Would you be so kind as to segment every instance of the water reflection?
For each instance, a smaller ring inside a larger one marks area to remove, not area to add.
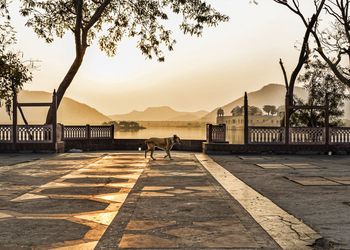
[[[227,129],[226,132],[226,139],[229,143],[234,144],[243,144],[244,142],[244,129],[242,128],[234,128],[230,129]]]

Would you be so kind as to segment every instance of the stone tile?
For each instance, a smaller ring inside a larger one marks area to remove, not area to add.
[[[107,184],[107,186],[112,187],[118,187],[126,189],[131,189],[135,186],[135,182],[131,182],[127,183],[115,183]]]
[[[1,230],[0,239],[0,249],[21,249],[19,248],[31,249],[35,246],[45,245],[78,239],[82,239],[86,233],[90,230],[90,227],[62,219],[9,219],[0,221],[0,228],[2,229],[6,228],[6,230]]]
[[[189,247],[216,248],[225,248],[229,247],[242,248],[255,248],[258,246],[254,239],[251,237],[247,231],[241,224],[228,221],[225,226],[219,225],[222,223],[217,223],[217,224],[209,222],[208,224],[202,223],[196,223],[197,226],[193,227],[180,228],[168,230],[166,233],[177,237],[179,244],[183,245],[183,244]]]
[[[11,200],[12,201],[16,202],[17,201],[31,200],[36,199],[40,199],[49,198],[46,196],[40,195],[28,193],[25,194],[20,196],[16,198]]]
[[[343,176],[345,177],[325,177],[326,179],[340,183],[344,185],[350,185],[350,175],[349,177]]]
[[[44,189],[40,192],[41,194],[54,195],[99,195],[103,194],[116,193],[120,191],[120,188],[116,188],[101,186],[93,186],[89,187],[79,186],[69,186],[71,187],[54,188],[50,188]]]
[[[286,164],[283,164],[294,169],[315,169],[319,168],[318,166],[306,163],[290,163]]]
[[[16,202],[8,205],[5,209],[28,215],[31,214],[59,215],[62,214],[80,214],[80,213],[97,211],[106,209],[110,203],[87,199],[83,199],[79,198],[75,199],[61,198],[60,199],[48,198],[49,199],[27,200],[20,202]]]
[[[1,212],[0,213],[0,219],[3,219],[13,217],[11,215]]]
[[[242,160],[264,160],[264,158],[263,157],[249,156],[237,156]]]
[[[73,245],[66,246],[64,247],[59,247],[53,249],[57,250],[89,250],[94,249],[98,242],[99,241],[94,241],[86,243],[85,243]]]
[[[97,198],[104,199],[104,200],[116,202],[121,202],[121,203],[125,201],[125,200],[128,195],[127,193],[120,193],[118,194],[101,195],[95,197]]]
[[[201,173],[194,173],[178,172],[162,172],[160,173],[148,173],[147,175],[151,177],[155,177],[172,176],[182,176],[193,177],[204,176],[207,174]]]
[[[175,195],[166,193],[160,192],[142,192],[141,195],[141,197],[172,197]]]
[[[278,163],[274,164],[255,164],[258,166],[264,169],[290,169],[289,167],[283,164],[279,164]]]
[[[176,221],[162,221],[144,220],[131,220],[128,224],[126,230],[135,230],[140,231],[151,230],[168,226],[177,224],[176,223]]]
[[[338,186],[342,184],[329,180],[328,180],[322,177],[288,177],[289,180],[304,186]]]
[[[178,245],[175,240],[166,239],[156,236],[151,235],[135,234],[124,234],[119,244],[119,248],[130,248],[134,249],[149,248],[157,249],[168,248],[176,248],[179,246]]]
[[[108,226],[112,221],[116,215],[117,213],[117,211],[115,212],[99,213],[82,215],[74,217],[86,220],[95,222],[101,224],[106,225]]]
[[[193,193],[193,191],[189,190],[177,189],[173,189],[175,190],[167,191],[167,193],[178,194],[186,194]]]
[[[186,187],[186,189],[200,191],[216,191],[214,187],[210,186],[194,186],[192,187]]]
[[[172,189],[175,187],[169,186],[146,186],[141,190],[146,191],[159,191]]]

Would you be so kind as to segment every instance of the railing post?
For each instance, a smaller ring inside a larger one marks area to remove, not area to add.
[[[112,124],[111,127],[111,138],[113,141],[114,137],[114,127],[115,129],[114,124]]]
[[[249,108],[248,103],[248,97],[247,92],[245,92],[244,99],[244,144],[247,145],[248,145],[249,141],[248,140],[248,129],[249,123],[248,112]]]
[[[86,127],[86,139],[89,140],[90,140],[91,136],[91,128],[89,124],[87,124]]]
[[[226,140],[226,124],[223,124],[223,132],[224,130],[223,135],[223,141],[225,144]]]
[[[17,116],[17,94],[15,90],[13,92],[13,111],[12,134],[13,150],[16,151],[17,149]]]
[[[212,143],[212,134],[213,128],[212,126],[214,125],[210,124],[207,124],[207,128],[206,126],[207,132],[207,141],[208,143]]]
[[[326,95],[325,114],[325,128],[326,132],[325,130],[326,135],[325,136],[326,138],[325,142],[327,146],[330,144],[330,136],[329,119],[329,103],[328,92]]]
[[[289,98],[289,94],[287,91],[285,99],[285,122],[284,120],[285,128],[285,144],[289,145],[290,139],[289,133],[290,131],[290,109]]]
[[[63,123],[61,126],[61,140],[64,141],[65,139],[65,134],[64,136],[65,127]]]
[[[86,133],[87,147],[88,152],[90,149],[90,145],[91,141],[90,143],[91,133],[91,128],[89,124],[87,124],[86,127]]]
[[[52,100],[52,108],[54,112],[52,128],[52,141],[54,145],[56,145],[57,139],[57,97],[56,90],[54,90]]]

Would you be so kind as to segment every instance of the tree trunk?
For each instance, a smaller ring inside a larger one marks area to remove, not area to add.
[[[57,92],[57,110],[61,102],[66,91],[70,85],[79,69],[82,63],[85,54],[86,48],[83,48],[81,52],[82,53],[77,54],[75,59],[66,75],[60,84],[58,89]],[[54,116],[55,111],[52,106],[50,106],[46,119],[46,124],[52,124]]]

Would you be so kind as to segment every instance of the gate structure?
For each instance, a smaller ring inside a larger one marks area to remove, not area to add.
[[[2,143],[2,147],[3,151],[7,151],[28,150],[43,150],[58,151],[57,138],[57,100],[56,91],[53,91],[52,102],[30,103],[20,103],[17,98],[17,94],[14,94],[13,98],[12,107],[12,125],[0,125],[0,142]],[[51,107],[54,111],[54,116],[52,124],[39,125],[29,125],[23,111],[22,107]],[[18,125],[18,111],[19,111],[24,121],[25,125]]]

